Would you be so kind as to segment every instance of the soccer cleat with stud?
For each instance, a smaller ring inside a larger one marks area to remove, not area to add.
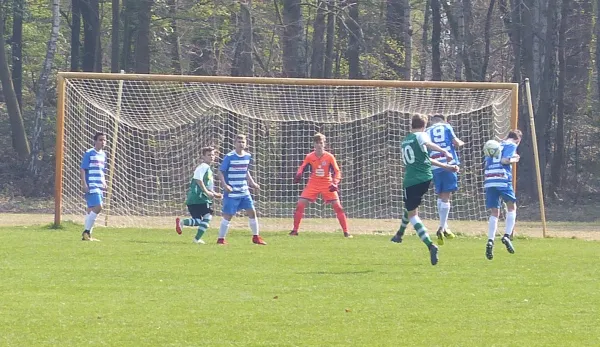
[[[91,241],[92,239],[91,237],[91,233],[89,231],[85,230],[82,234],[82,240],[85,241]]]
[[[294,230],[292,230],[289,234],[289,236],[298,236],[298,231]]]
[[[427,248],[429,248],[431,264],[435,266],[438,262],[438,248],[436,245],[432,244]]]
[[[398,232],[391,238],[391,242],[398,243],[402,243],[403,239],[402,241],[402,235]]]
[[[488,241],[486,245],[486,249],[485,253],[486,257],[488,260],[492,260],[493,258],[493,248],[494,246],[493,241],[489,240]]]
[[[450,239],[454,239],[456,237],[455,234],[452,233],[450,229],[444,229],[443,234],[445,238]]]
[[[255,244],[262,245],[267,245],[267,243],[258,235],[254,235],[252,238],[252,242]]]
[[[196,244],[205,244],[205,241],[201,239],[195,239],[194,237],[193,242]]]
[[[352,235],[347,232],[345,232],[343,233],[345,238],[353,238],[353,235]]]
[[[226,245],[228,244],[226,240],[223,238],[219,238],[218,237],[217,244],[222,245]]]
[[[509,253],[514,254],[515,252],[515,250],[513,246],[509,236],[505,235],[506,236],[503,236],[501,240],[504,245]]]
[[[182,224],[180,218],[176,218],[176,230],[177,234],[181,235],[182,233]]]
[[[436,233],[437,239],[438,246],[439,245],[444,245],[444,241],[443,228],[440,227]]]

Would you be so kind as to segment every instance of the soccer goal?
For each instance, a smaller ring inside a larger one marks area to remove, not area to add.
[[[58,92],[55,223],[59,224],[62,218],[81,219],[85,206],[79,180],[79,170],[82,154],[93,145],[92,138],[96,130],[107,133],[108,184],[102,221],[111,226],[132,226],[147,225],[171,225],[173,216],[186,215],[185,194],[203,146],[213,145],[220,154],[214,171],[225,153],[233,149],[234,136],[239,133],[248,135],[248,149],[254,160],[251,172],[261,187],[254,195],[259,216],[263,218],[291,218],[303,185],[293,184],[294,173],[306,154],[313,150],[312,135],[319,131],[327,136],[327,149],[335,155],[342,170],[341,199],[348,217],[354,219],[399,219],[402,213],[402,177],[401,140],[410,130],[411,115],[445,114],[457,135],[467,144],[458,152],[462,163],[459,178],[460,190],[454,194],[450,220],[482,220],[486,218],[482,171],[482,146],[488,139],[502,139],[517,121],[518,83],[498,83],[289,79],[199,76],[139,75],[65,72],[58,75]],[[318,202],[306,210],[306,217],[316,219],[333,217],[331,210]],[[437,219],[435,196],[430,191],[421,214],[427,219]],[[290,226],[280,224],[283,231]],[[217,201],[215,211],[221,210]]]

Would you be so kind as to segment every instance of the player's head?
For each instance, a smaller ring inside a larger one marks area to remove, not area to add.
[[[106,136],[103,132],[96,132],[93,139],[94,139],[94,146],[96,150],[100,150],[103,149],[106,144],[107,141]]]
[[[420,129],[424,129],[427,125],[427,120],[428,122],[427,116],[421,115],[414,115],[411,120],[411,129],[413,130]]]
[[[213,147],[209,146],[207,147],[203,147],[201,150],[201,158],[203,162],[209,164],[215,161],[215,150]]]
[[[440,114],[435,114],[431,116],[430,121],[431,124],[436,124],[442,122],[446,122],[446,118],[444,115]]]
[[[246,147],[246,136],[242,134],[238,134],[235,138],[235,150],[239,152],[243,151]]]
[[[509,131],[507,138],[508,139],[510,139],[517,144],[519,144],[521,140],[522,136],[522,132],[520,130],[516,129]]]
[[[314,147],[316,151],[323,151],[325,147],[325,143],[326,139],[325,135],[324,135],[320,133],[316,133],[313,137]]]

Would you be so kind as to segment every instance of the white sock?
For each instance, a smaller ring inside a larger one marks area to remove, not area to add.
[[[441,202],[439,206],[440,223],[440,227],[445,228],[447,228],[447,223],[451,205],[450,204],[449,202]]]
[[[97,217],[97,215],[95,212],[91,211],[87,216],[85,220],[84,226],[84,230],[87,230],[91,232]]]
[[[494,216],[490,216],[489,218],[488,235],[488,240],[494,240],[497,227],[498,219],[498,218]]]
[[[228,220],[224,219],[222,219],[221,222],[219,229],[219,233],[218,238],[225,238],[226,235],[228,231],[229,225],[230,222]]]
[[[509,235],[510,236],[512,234],[514,227],[516,223],[516,210],[514,211],[508,211],[506,214],[506,227],[505,234]]]
[[[253,218],[255,219],[249,219],[249,226],[251,230],[253,235],[259,235],[259,227],[257,218]]]

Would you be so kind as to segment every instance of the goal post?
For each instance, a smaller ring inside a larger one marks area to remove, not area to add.
[[[216,146],[220,158],[233,148],[233,138],[236,133],[248,134],[249,150],[254,157],[253,175],[262,186],[255,196],[260,217],[291,218],[302,185],[292,185],[293,174],[305,155],[312,150],[312,135],[319,130],[327,136],[328,146],[337,158],[342,170],[341,198],[349,218],[397,219],[401,214],[401,182],[403,171],[400,153],[400,141],[409,132],[410,117],[415,114],[430,115],[436,113],[447,115],[457,134],[468,144],[459,152],[462,162],[459,191],[455,195],[451,219],[482,220],[486,215],[483,196],[482,157],[481,147],[489,138],[503,138],[511,128],[517,128],[519,84],[513,83],[420,81],[305,79],[59,72],[58,79],[55,197],[55,224],[59,225],[63,216],[81,216],[85,207],[78,177],[81,155],[93,145],[91,139],[95,130],[109,134],[107,149],[109,171],[111,175],[111,192],[106,197],[105,223],[114,226],[139,225],[139,218],[170,222],[170,217],[185,214],[185,193],[194,169],[198,162],[200,148],[207,145]],[[434,218],[435,200],[431,192],[426,199],[424,217]],[[330,215],[317,204],[306,210],[308,217],[322,218]],[[115,151],[119,151],[118,162],[114,163]]]

